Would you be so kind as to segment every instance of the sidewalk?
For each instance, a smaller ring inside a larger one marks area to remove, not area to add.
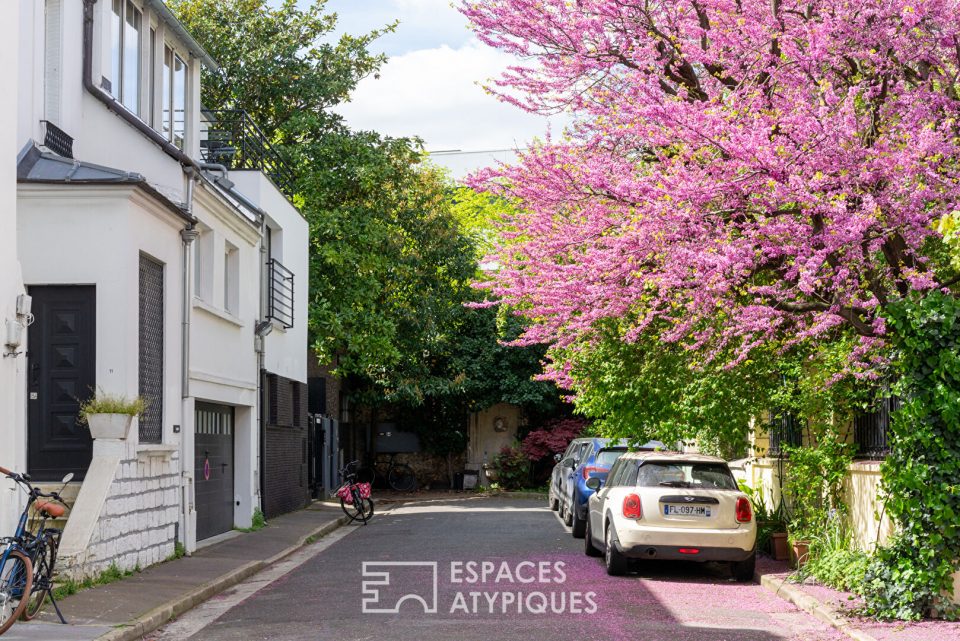
[[[858,596],[816,584],[797,584],[787,580],[791,573],[786,564],[762,557],[758,561],[757,574],[763,587],[832,626],[856,641],[960,641],[960,623],[937,620],[927,620],[919,622],[906,622],[900,621],[882,622],[859,616],[853,612],[863,604]]]
[[[252,533],[240,534],[199,550],[191,556],[159,564],[118,582],[85,590],[63,600],[60,606],[70,626],[57,624],[51,606],[46,606],[42,622],[16,623],[3,637],[3,641],[126,641],[140,638],[176,616],[249,577],[311,541],[336,529],[345,518],[339,506],[314,503],[310,508],[272,519],[264,529]]]

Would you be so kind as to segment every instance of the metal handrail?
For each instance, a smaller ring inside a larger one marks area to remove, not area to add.
[[[252,169],[259,170],[268,175],[282,192],[289,197],[293,197],[295,186],[295,174],[276,147],[247,112],[241,109],[204,109],[203,113],[207,121],[207,129],[201,137],[201,154],[205,162],[221,164],[230,169]]]

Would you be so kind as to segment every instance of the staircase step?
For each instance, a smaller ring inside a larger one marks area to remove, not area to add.
[[[57,483],[37,483],[33,485],[44,493],[48,493],[56,491],[60,492],[64,504],[67,506],[68,510],[63,517],[56,519],[48,520],[48,527],[52,527],[62,529],[64,528],[78,496],[82,482],[73,482],[69,483],[64,487],[62,483]]]

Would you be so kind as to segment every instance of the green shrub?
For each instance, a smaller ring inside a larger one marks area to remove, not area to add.
[[[518,447],[504,446],[498,455],[494,457],[492,464],[498,475],[498,485],[504,489],[511,490],[521,489],[529,484],[530,470],[530,463],[526,456]]]
[[[866,571],[870,561],[870,557],[864,553],[856,550],[832,550],[821,556],[811,558],[803,568],[806,574],[815,578],[819,583],[838,590],[862,593],[865,582]]]
[[[148,403],[141,396],[131,400],[122,395],[116,395],[104,392],[102,389],[98,389],[97,393],[87,401],[81,404],[79,414],[81,422],[86,423],[88,414],[123,414],[131,416],[140,416],[146,411]]]

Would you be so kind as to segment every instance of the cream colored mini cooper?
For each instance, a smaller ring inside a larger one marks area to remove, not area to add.
[[[620,575],[627,570],[628,559],[646,559],[730,562],[735,579],[742,581],[753,579],[755,564],[756,526],[748,497],[740,491],[725,461],[715,457],[664,452],[636,452],[623,455],[612,468],[604,485],[596,478],[587,481],[597,492],[589,498],[584,552],[591,556],[604,555],[608,575]]]

